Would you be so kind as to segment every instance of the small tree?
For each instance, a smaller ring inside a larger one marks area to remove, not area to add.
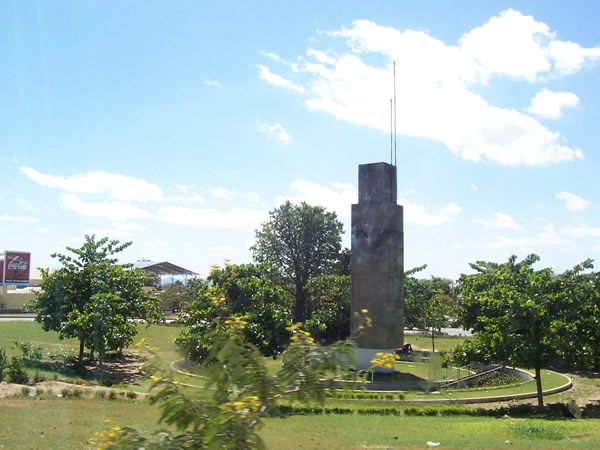
[[[264,444],[257,432],[264,417],[275,413],[282,402],[315,402],[324,403],[327,390],[336,386],[340,377],[350,378],[346,364],[352,363],[354,354],[349,343],[339,343],[328,347],[316,346],[308,332],[300,330],[298,326],[289,327],[292,342],[282,357],[282,368],[274,375],[268,370],[258,349],[245,340],[244,331],[247,324],[243,317],[230,317],[230,327],[222,332],[212,348],[209,360],[213,362],[206,367],[207,385],[201,389],[189,389],[171,380],[167,371],[153,376],[158,392],[152,396],[152,402],[158,404],[161,410],[161,420],[179,433],[163,430],[154,433],[152,438],[148,438],[135,429],[115,427],[93,438],[92,445],[107,449],[138,448],[264,448]]]
[[[534,367],[538,399],[538,409],[543,409],[543,396],[541,370],[560,357],[560,337],[568,324],[564,315],[565,301],[571,297],[565,294],[565,288],[582,267],[557,276],[548,268],[536,270],[532,267],[540,258],[536,255],[530,255],[519,263],[514,255],[504,264],[479,262],[470,265],[477,273],[470,275],[461,275],[459,282],[460,291],[462,295],[458,303],[458,318],[463,325],[474,330],[473,339],[462,343],[454,351],[455,360],[466,362],[476,361],[485,362],[495,362],[504,361],[514,366]]]
[[[297,206],[288,201],[270,213],[269,220],[262,224],[261,229],[256,231],[256,243],[251,248],[255,262],[265,263],[277,269],[274,275],[277,282],[292,295],[295,300],[293,317],[295,322],[302,322],[307,319],[307,297],[306,286],[310,279],[327,273],[340,264],[341,236],[343,228],[335,213],[328,212],[322,207],[309,205],[304,202]]]
[[[58,259],[62,267],[51,273],[47,270],[41,270],[42,276],[41,290],[36,294],[36,300],[27,306],[37,312],[36,321],[41,323],[45,331],[57,331],[60,338],[77,338],[80,344],[78,361],[82,363],[86,346],[93,352],[98,351],[102,363],[106,350],[121,350],[130,344],[137,333],[137,326],[129,319],[141,319],[151,324],[163,318],[155,297],[144,291],[143,286],[147,276],[141,269],[134,269],[129,265],[118,265],[114,256],[129,246],[131,242],[123,243],[105,238],[98,240],[93,236],[86,236],[84,244],[78,249],[66,247],[74,256],[55,254],[51,256]]]
[[[438,330],[447,324],[447,315],[449,311],[449,308],[443,300],[443,295],[435,291],[425,303],[425,323],[428,328],[431,328],[432,352],[435,352],[435,330]]]
[[[266,356],[275,356],[282,351],[289,338],[289,333],[286,329],[290,324],[288,299],[281,288],[272,281],[270,273],[274,270],[266,265],[236,265],[228,264],[223,268],[213,267],[207,281],[198,286],[195,299],[187,303],[180,314],[180,323],[186,326],[175,342],[192,360],[201,360],[208,357],[221,332],[229,328],[228,319],[232,316],[236,317],[245,316],[247,323],[244,332],[247,341],[255,345]]]

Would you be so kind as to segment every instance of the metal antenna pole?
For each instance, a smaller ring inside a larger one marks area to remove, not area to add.
[[[390,99],[390,165],[393,165],[393,101],[394,100]]]
[[[396,139],[397,135],[396,128],[396,121],[397,123],[396,116],[396,81],[395,60],[393,63],[394,91],[394,99],[393,103],[394,109],[394,165],[397,166],[397,152]]]

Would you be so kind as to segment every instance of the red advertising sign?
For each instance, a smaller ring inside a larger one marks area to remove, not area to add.
[[[29,284],[30,268],[30,252],[5,251],[4,272],[4,284]]]

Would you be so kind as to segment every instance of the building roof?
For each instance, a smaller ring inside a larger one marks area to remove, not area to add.
[[[195,276],[199,274],[192,271],[178,266],[168,262],[139,261],[133,264],[134,267],[143,269],[145,272],[151,275],[158,276],[166,275],[173,276]]]

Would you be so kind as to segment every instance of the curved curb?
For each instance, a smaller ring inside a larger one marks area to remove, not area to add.
[[[437,399],[405,400],[403,402],[428,403],[464,403],[468,404],[473,403],[481,403],[500,402],[512,400],[535,398],[537,397],[537,392],[530,392],[532,393],[515,394],[499,396],[466,398],[458,399]],[[559,374],[567,378],[568,382],[561,386],[547,390],[542,391],[542,395],[550,395],[562,392],[570,389],[573,385],[571,378],[565,375]]]

